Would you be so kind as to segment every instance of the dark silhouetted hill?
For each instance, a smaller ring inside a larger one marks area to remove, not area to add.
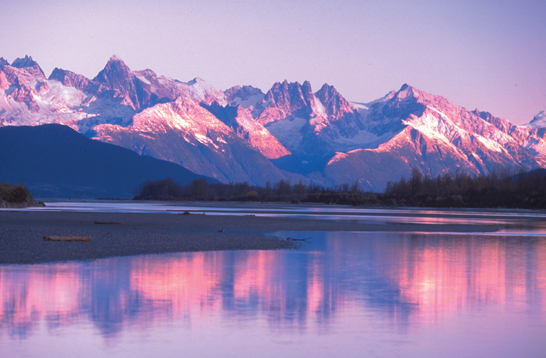
[[[68,127],[56,124],[50,124],[36,127],[0,127],[0,182],[6,181],[25,185],[36,198],[97,198],[101,197],[122,198],[132,198],[140,185],[146,181],[170,178],[182,185],[189,185],[194,179],[203,178],[210,182],[216,182],[216,180],[198,175],[174,163],[163,161],[147,156],[141,156],[130,150],[113,145],[89,139]]]

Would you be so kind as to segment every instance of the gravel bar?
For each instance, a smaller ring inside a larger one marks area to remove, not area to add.
[[[247,215],[185,215],[152,213],[99,213],[20,211],[0,211],[0,264],[26,264],[73,260],[89,260],[108,257],[175,252],[223,250],[259,250],[292,249],[299,247],[297,243],[269,235],[279,231],[391,231],[424,232],[490,232],[498,230],[498,227],[479,225],[400,224],[387,225],[338,222],[314,219],[262,217]],[[44,241],[43,237],[48,235],[63,236],[92,236],[92,242],[60,242]]]

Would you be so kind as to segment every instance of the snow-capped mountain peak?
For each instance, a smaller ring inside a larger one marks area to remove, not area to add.
[[[29,77],[40,79],[45,79],[45,75],[43,71],[36,61],[35,61],[28,55],[23,58],[17,58],[9,67],[13,69],[17,69],[19,74],[23,74],[24,77]],[[28,78],[24,82],[29,82]]]
[[[196,77],[186,83],[190,86],[197,85],[205,85],[207,84],[205,80],[200,77]]]
[[[93,80],[102,84],[112,89],[119,90],[123,93],[131,92],[129,90],[134,88],[132,71],[130,69],[121,59],[114,55],[109,60],[105,66],[103,70],[101,70]]]
[[[222,105],[226,105],[227,103],[224,92],[215,88],[204,80],[201,78],[197,77],[187,83],[189,89],[189,93],[191,97],[199,103],[203,102],[207,104],[210,104],[214,102],[217,102]]]
[[[87,93],[96,93],[101,85],[98,83],[93,81],[82,75],[77,74],[71,71],[65,70],[59,68],[55,68],[52,72],[48,79],[49,80],[54,80],[59,82],[63,85],[68,87],[72,87],[78,90],[83,91]]]
[[[542,128],[546,127],[546,110],[542,110],[528,123],[521,126],[521,127],[532,128]]]
[[[17,58],[16,61],[15,59],[11,65],[12,67],[21,68],[37,66],[39,65],[33,60],[31,56],[26,55],[24,58]]]
[[[312,108],[314,105],[315,99],[311,89],[310,83],[306,80],[302,85],[297,82],[289,83],[286,79],[281,83],[277,81],[266,94],[263,99],[257,102],[252,111],[252,115],[263,125],[293,116],[300,118],[305,118],[311,116]]]
[[[256,103],[264,98],[265,94],[258,88],[250,86],[234,86],[223,92],[229,105],[240,105],[244,108],[249,108],[254,107]]]
[[[415,97],[415,93],[414,88],[406,83],[404,84],[403,84],[396,94],[396,97],[400,100],[410,97]]]
[[[324,107],[329,120],[334,121],[338,120],[346,114],[351,113],[355,111],[355,107],[350,104],[335,88],[334,86],[331,86],[325,83],[320,90],[315,93],[316,97],[320,100]]]

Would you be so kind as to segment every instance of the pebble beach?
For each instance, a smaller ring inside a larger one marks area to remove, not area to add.
[[[432,232],[484,232],[497,230],[494,226],[474,225],[407,224],[368,224],[330,221],[317,219],[266,217],[247,215],[213,215],[193,214],[189,215],[156,213],[104,213],[17,211],[0,211],[0,264],[30,264],[59,261],[80,260],[92,260],[107,257],[178,252],[225,250],[263,250],[296,249],[306,244],[273,235],[281,231],[377,231]],[[44,241],[44,236],[91,236],[91,242],[64,242]]]

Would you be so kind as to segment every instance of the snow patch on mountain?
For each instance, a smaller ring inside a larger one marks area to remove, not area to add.
[[[137,75],[135,75],[137,79],[138,79],[142,82],[148,85],[152,85],[150,81],[148,81],[148,80],[145,76],[136,74]]]
[[[545,128],[546,126],[546,110],[542,110],[528,123],[521,126],[521,127],[528,128]]]
[[[325,107],[320,101],[313,98],[311,102],[312,115],[308,123],[312,126],[315,133],[319,133],[323,128],[327,127],[329,123],[328,118]]]
[[[333,158],[329,160],[331,161],[328,161],[327,165],[331,165],[334,163],[344,159],[348,157],[348,154],[346,153],[340,152],[336,152],[336,153]]]
[[[370,107],[369,106],[367,103],[355,102],[350,102],[350,103],[358,112],[361,115],[365,118],[366,118],[370,111]]]
[[[307,124],[307,120],[303,118],[296,117],[289,119],[284,119],[280,120],[270,123],[266,126],[267,130],[283,144],[288,150],[292,151],[297,150],[303,139],[303,136],[301,131],[303,127]]]
[[[48,85],[48,89],[44,91],[40,91],[41,99],[44,103],[47,103],[67,113],[71,112],[75,108],[80,107],[86,96],[85,94],[75,88],[63,86],[60,82],[48,80],[40,83],[45,83]]]
[[[212,102],[216,102],[222,105],[226,105],[227,103],[224,93],[222,91],[218,90],[199,77],[197,77],[187,83],[189,87],[189,91],[191,98],[199,102],[203,102],[207,104],[211,104]]]
[[[233,99],[233,100],[228,103],[231,105],[239,105],[246,109],[249,108],[253,107],[256,103],[262,99],[263,99],[264,95],[262,94],[257,94],[248,97],[244,99],[237,97]]]
[[[8,94],[6,91],[0,91],[0,126],[42,125],[43,124],[56,123],[69,126],[74,129],[77,129],[77,122],[90,116],[90,115],[81,111],[74,111],[73,108],[79,106],[85,97],[82,93],[72,88],[65,87],[57,81],[41,80],[33,80],[18,86],[15,84],[9,87],[20,88],[27,88],[29,91],[25,101],[19,101],[14,97],[15,91]]]
[[[456,135],[463,137],[467,136],[467,132],[450,124],[447,116],[439,111],[434,109],[433,111],[441,116],[439,118],[429,112],[420,117],[415,117],[402,121],[403,123],[412,127],[432,139],[435,139],[440,141],[456,150],[456,147],[453,145],[452,140]]]
[[[237,106],[239,105],[246,109],[252,108],[256,103],[264,98],[265,94],[258,88],[250,86],[235,86],[230,88],[224,92],[226,99],[229,105],[233,106]]]
[[[241,131],[236,130],[237,134],[244,139],[247,138],[250,145],[262,153],[267,159],[276,159],[291,154],[279,141],[279,140],[272,135],[269,130],[252,118],[251,113],[246,109],[241,106],[237,106],[237,114],[236,121]]]

